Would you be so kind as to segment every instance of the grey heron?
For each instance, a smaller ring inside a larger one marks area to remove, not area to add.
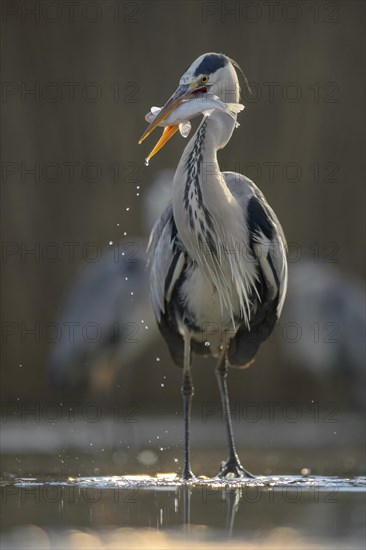
[[[150,291],[155,317],[175,363],[183,368],[182,392],[184,415],[184,465],[182,476],[185,481],[193,477],[190,462],[190,418],[193,387],[191,372],[191,354],[210,355],[217,359],[216,374],[220,391],[227,432],[228,458],[221,466],[219,476],[252,477],[240,462],[235,446],[230,415],[227,376],[228,367],[247,367],[252,364],[260,344],[270,335],[281,312],[285,297],[287,284],[286,240],[279,221],[258,187],[245,176],[232,172],[220,172],[216,152],[226,146],[236,125],[235,119],[222,112],[215,111],[211,116],[204,116],[195,133],[185,148],[174,177],[172,200],[154,226],[149,241]],[[240,67],[224,54],[208,53],[202,55],[191,64],[180,79],[179,86],[141,137],[139,144],[183,101],[197,95],[216,96],[225,103],[239,101],[240,89],[236,70]],[[175,133],[171,126],[165,141]]]

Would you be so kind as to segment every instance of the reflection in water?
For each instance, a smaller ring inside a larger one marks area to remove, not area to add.
[[[190,548],[305,548],[354,548],[362,546],[366,479],[362,477],[353,478],[282,476],[259,477],[251,480],[232,480],[197,478],[189,482],[183,482],[174,474],[162,474],[156,477],[142,476],[71,478],[63,480],[30,478],[3,478],[1,482],[2,502],[2,548],[186,548],[188,536]]]
[[[191,498],[192,492],[190,487],[186,486],[184,487],[183,488],[183,505],[184,513],[183,522],[185,529],[187,535],[190,531],[191,517],[190,512],[191,514]]]
[[[238,510],[241,496],[240,489],[236,489],[232,490],[229,489],[225,491],[225,496],[227,504],[227,511],[226,528],[228,533],[228,537],[231,538],[234,524],[235,516]]]
[[[227,506],[225,531],[228,539],[232,539],[233,528],[236,514],[239,508],[239,504],[241,499],[241,490],[238,488],[228,488],[223,490],[224,498]],[[183,495],[183,511],[184,509],[183,521],[184,529],[186,534],[190,534],[191,530],[191,502],[192,488],[186,485],[181,488]]]

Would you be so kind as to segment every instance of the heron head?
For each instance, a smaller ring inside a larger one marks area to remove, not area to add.
[[[139,144],[142,143],[159,124],[164,119],[185,100],[195,95],[202,94],[217,96],[224,102],[235,102],[239,101],[240,89],[236,72],[234,67],[241,69],[235,62],[223,54],[215,53],[206,53],[197,58],[188,68],[181,77],[178,87],[166,103],[158,115],[147,128],[139,140]],[[161,148],[175,133],[175,127],[169,127],[174,130],[166,132],[166,138],[163,139],[164,133],[159,143]]]
[[[191,90],[193,94],[200,93],[204,93],[217,96],[224,102],[235,102],[239,101],[240,89],[238,80],[234,66],[239,66],[224,54],[210,53],[202,55],[191,64],[181,78],[180,82],[180,86],[187,86]]]

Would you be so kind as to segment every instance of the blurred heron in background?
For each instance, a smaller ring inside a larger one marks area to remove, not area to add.
[[[123,367],[142,357],[158,334],[148,296],[148,279],[146,269],[146,254],[147,240],[137,237],[130,237],[104,250],[102,256],[94,263],[89,263],[82,271],[67,294],[57,320],[58,325],[61,329],[62,338],[53,344],[50,351],[50,375],[52,386],[65,391],[87,389],[95,396],[107,398],[112,386]],[[146,232],[150,231],[155,221],[169,201],[174,171],[168,169],[160,171],[144,195],[142,215]]]
[[[347,405],[352,409],[361,410],[365,407],[365,370],[366,324],[365,287],[361,282],[347,274],[340,271],[334,264],[317,261],[310,255],[304,256],[297,261],[290,263],[288,293],[282,319],[285,327],[293,326],[293,340],[280,338],[284,364],[306,372],[319,385],[323,384],[334,400],[334,386],[341,386],[341,391]]]
[[[149,247],[150,265],[150,289],[154,312],[161,332],[167,343],[174,361],[183,368],[182,390],[185,422],[185,445],[183,479],[193,478],[190,463],[190,415],[193,390],[191,375],[191,352],[215,357],[217,361],[216,373],[221,395],[227,432],[228,460],[221,465],[220,476],[250,477],[249,472],[241,465],[235,446],[231,422],[227,382],[227,366],[246,368],[252,364],[259,346],[271,333],[283,307],[287,284],[286,244],[284,234],[276,216],[261,192],[252,181],[238,173],[220,171],[216,153],[228,143],[236,126],[236,118],[219,110],[205,116],[184,151],[174,177],[172,201],[157,222],[151,234]],[[141,137],[140,143],[171,113],[183,102],[198,96],[210,98],[217,97],[224,103],[238,102],[240,90],[236,70],[239,66],[223,54],[207,53],[195,60],[181,78],[177,89]],[[171,125],[162,137],[165,143],[176,131]]]

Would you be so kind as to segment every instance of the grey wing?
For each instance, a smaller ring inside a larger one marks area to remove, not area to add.
[[[184,254],[179,245],[177,239],[177,231],[173,215],[172,205],[170,203],[152,230],[148,246],[148,264],[150,268],[150,292],[154,313],[158,322],[160,322],[161,317],[165,312],[165,302],[170,300],[171,294],[175,284],[181,273],[184,263]]]
[[[243,209],[244,222],[247,226],[250,250],[257,261],[257,269],[258,281],[256,291],[251,299],[253,304],[250,322],[250,331],[244,322],[230,343],[228,354],[229,363],[235,366],[245,366],[251,363],[261,343],[269,337],[281,313],[287,290],[287,266],[286,255],[287,247],[285,237],[281,226],[274,212],[267,202],[264,196],[251,180],[237,174],[225,172],[224,176],[227,185]]]
[[[182,365],[184,348],[183,339],[178,329],[174,308],[173,295],[176,291],[177,284],[184,271],[186,260],[184,251],[179,241],[171,204],[170,203],[152,230],[148,247],[148,252],[150,272],[150,294],[154,312],[159,328],[166,341],[174,361],[180,366]]]

